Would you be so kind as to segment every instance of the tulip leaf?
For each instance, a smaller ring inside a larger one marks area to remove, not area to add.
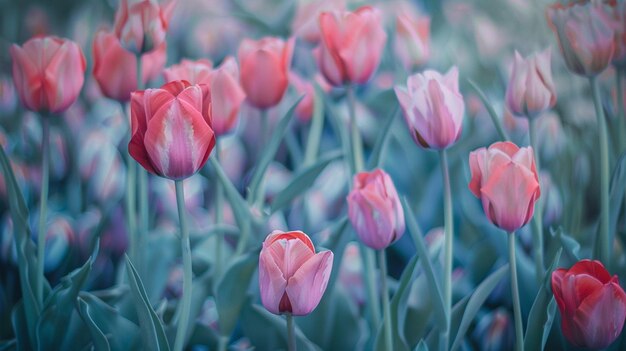
[[[104,333],[98,326],[93,319],[90,314],[90,307],[84,300],[80,299],[76,302],[79,314],[88,328],[91,338],[93,346],[95,351],[107,351],[111,350],[107,337]]]
[[[135,302],[134,304],[138,316],[143,346],[148,350],[169,350],[169,346],[162,322],[161,321],[150,303],[142,282],[138,274],[129,257],[126,255],[126,263],[128,276],[132,294]]]
[[[434,272],[424,241],[423,236],[415,217],[411,212],[410,206],[405,197],[402,201],[405,213],[405,216],[407,227],[416,247],[418,255],[419,255],[421,264],[427,279],[434,306],[435,315],[439,324],[440,328],[444,328],[446,319],[442,293]]]
[[[344,155],[349,158],[351,164],[354,164],[354,158],[353,151],[351,145],[351,141],[349,133],[349,128],[345,127],[339,117],[335,108],[327,96],[321,89],[318,84],[315,84],[316,93],[322,99],[323,105],[329,116],[330,124],[336,137],[339,138],[343,151]]]
[[[428,344],[427,346],[426,342],[422,339],[417,345],[414,350],[415,351],[429,351]]]
[[[332,290],[339,275],[338,273],[340,269],[344,254],[345,249],[350,239],[350,235],[346,235],[344,232],[348,226],[348,217],[344,215],[333,222],[328,229],[330,233],[329,237],[320,246],[332,251],[334,255],[333,264],[331,271],[336,273],[331,273],[327,286],[327,290]]]
[[[553,236],[556,236],[564,252],[566,257],[572,262],[576,262],[580,260],[580,256],[579,254],[580,248],[580,244],[572,237],[568,235],[563,231],[562,227],[560,227],[555,231],[551,230]]]
[[[231,205],[235,219],[240,228],[244,228],[247,222],[250,218],[250,212],[247,204],[238,191],[232,183],[215,157],[210,157],[209,161],[214,169],[218,179],[217,179],[221,184],[225,192],[226,197]]]
[[[334,151],[336,152],[331,152],[322,157],[314,164],[309,165],[302,169],[294,176],[292,181],[281,191],[273,199],[271,206],[271,212],[273,213],[282,209],[290,204],[292,200],[308,190],[328,164],[342,156],[341,151]]]
[[[222,336],[230,336],[234,329],[237,323],[243,306],[247,298],[247,291],[252,277],[257,268],[259,260],[258,253],[256,250],[239,257],[233,261],[222,276],[218,283],[216,295],[216,303],[218,312],[220,332]]]
[[[319,148],[324,126],[324,107],[321,95],[321,90],[318,84],[315,81],[314,86],[314,97],[313,116],[312,116],[310,128],[306,144],[304,160],[304,165],[309,165],[316,161],[318,157]]]
[[[479,88],[477,84],[472,81],[473,80],[468,79],[467,81],[470,85],[475,91],[485,107],[493,122],[495,126],[500,137],[501,141],[509,141],[510,139],[503,127],[502,123],[493,106],[489,101],[483,91]]]
[[[384,124],[378,135],[368,161],[367,167],[371,170],[381,166],[382,155],[388,138],[390,134],[391,127],[396,116],[400,110],[400,106],[396,103],[396,107],[393,111],[387,118],[384,122]]]
[[[178,238],[172,235],[160,233],[153,233],[144,240],[144,251],[143,256],[144,268],[149,267],[150,274],[145,274],[142,279],[142,283],[151,305],[156,304],[162,297],[167,284],[170,269],[179,256],[180,243]]]
[[[17,350],[17,343],[16,339],[12,339],[10,340],[0,341],[0,351],[10,351]]]
[[[30,340],[28,332],[28,326],[27,324],[23,300],[18,301],[12,309],[11,319],[17,347],[17,350],[30,350]]]
[[[272,137],[264,148],[265,148],[253,174],[249,185],[248,202],[253,204],[255,200],[264,199],[264,187],[262,186],[262,182],[268,167],[274,158],[285,135],[289,123],[293,117],[296,108],[302,100],[304,96],[300,96],[292,105],[287,112],[281,119],[272,131]]]
[[[490,294],[500,281],[507,273],[509,265],[505,264],[481,282],[474,291],[468,301],[463,313],[462,318],[452,345],[451,350],[455,350],[460,346],[465,334],[469,328],[472,321]]]
[[[551,279],[552,273],[556,268],[561,256],[562,249],[559,249],[556,253],[549,268],[546,272],[539,290],[529,313],[527,325],[533,327],[528,327],[524,339],[524,346],[525,350],[536,350],[543,351],[554,319],[556,306],[554,297],[551,288]]]
[[[609,199],[609,243],[614,242],[614,233],[616,232],[616,228],[626,189],[626,153],[623,153],[619,158],[613,171],[610,184]],[[600,227],[598,224],[593,247],[593,257],[597,259],[600,257],[601,243]],[[621,237],[622,241],[626,244],[626,237]]]

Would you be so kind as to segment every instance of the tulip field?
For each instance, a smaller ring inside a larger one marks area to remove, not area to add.
[[[626,0],[104,0],[0,1],[0,350],[218,350],[301,350],[452,351],[491,350],[626,350],[626,95]]]

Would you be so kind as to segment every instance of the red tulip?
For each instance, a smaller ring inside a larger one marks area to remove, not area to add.
[[[244,39],[240,45],[238,51],[238,56],[241,67],[241,84],[251,104],[258,108],[263,109],[275,106],[280,102],[288,86],[288,75],[294,48],[294,39],[292,38],[285,42],[281,39],[272,37],[266,37],[257,41],[248,39]]]
[[[556,89],[552,79],[550,62],[551,56],[551,52],[549,48],[539,53],[525,58],[523,58],[516,50],[514,63],[506,93],[506,104],[509,111],[515,115],[532,118],[537,116],[542,112],[552,107],[556,104]]]
[[[180,64],[173,65],[167,68],[163,71],[165,80],[166,82],[170,82],[178,80],[183,80],[187,81],[191,84],[210,84],[210,82],[213,65],[211,61],[207,59],[200,59],[195,61],[183,59]]]
[[[215,137],[211,125],[211,114],[210,110],[211,100],[208,85],[191,85],[185,81],[176,81],[165,84],[160,88],[134,92],[131,96],[131,114],[132,136],[129,145],[129,154],[148,171],[152,173],[169,179],[178,180],[186,178],[196,173],[206,162],[215,144]]]
[[[315,253],[314,245],[306,234],[300,231],[285,232],[279,231],[273,231],[264,241],[259,260],[259,284],[262,303],[268,311],[275,314],[290,313],[297,316],[307,315],[317,307],[326,289],[332,268],[334,254],[330,251]]]
[[[469,160],[472,177],[469,186],[473,194],[482,201],[484,211],[490,221],[495,225],[509,232],[513,232],[528,223],[533,215],[535,202],[539,199],[541,193],[532,147],[521,148],[510,142],[496,142],[488,148],[481,148],[470,153]]]
[[[125,102],[130,100],[131,92],[137,90],[136,56],[124,49],[115,35],[112,33],[104,31],[99,31],[94,38],[93,47],[93,54],[94,60],[93,75],[97,82],[102,92],[107,97],[119,101]],[[148,81],[157,77],[163,69],[166,59],[166,44],[164,41],[157,49],[145,54],[141,55],[142,65],[142,79],[144,85]]]
[[[115,34],[119,39],[122,46],[127,50],[132,52],[137,55],[145,53],[159,47],[164,41],[169,19],[175,3],[171,1],[166,4],[162,7],[154,0],[121,0],[115,17],[114,30]]]
[[[81,49],[75,42],[57,37],[50,36],[33,38],[29,40],[21,47],[15,44],[11,46],[10,51],[13,61],[13,79],[22,104],[28,109],[34,111],[49,111],[55,113],[62,113],[75,102],[83,85],[86,66],[86,61]]]
[[[626,294],[619,284],[618,278],[615,274],[612,278],[600,261],[594,261],[585,259],[578,262],[568,270],[561,268],[554,271],[551,280],[552,290],[560,311],[562,332],[569,342],[578,347],[596,349],[603,349],[609,346],[621,333],[626,317]]]

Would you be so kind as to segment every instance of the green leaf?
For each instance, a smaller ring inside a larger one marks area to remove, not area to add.
[[[15,334],[17,349],[20,350],[29,350],[34,349],[30,346],[31,344],[28,332],[28,327],[25,313],[23,300],[20,300],[13,308],[11,316],[11,320],[13,328]]]
[[[527,326],[528,325],[524,339],[524,346],[525,350],[537,350],[541,351],[544,349],[554,318],[556,305],[554,297],[551,290],[551,279],[552,273],[556,268],[561,256],[562,249],[559,249],[555,255],[549,268],[546,272],[539,290],[529,313]]]
[[[260,193],[264,191],[261,184],[269,165],[274,158],[277,151],[286,132],[288,126],[294,114],[295,109],[302,100],[304,96],[300,96],[292,105],[286,113],[277,124],[272,132],[272,137],[267,144],[252,176],[249,186],[248,203],[253,203],[254,200],[261,199],[265,196]]]
[[[12,339],[10,340],[0,341],[0,351],[12,351],[17,350],[17,343],[16,339]]]
[[[579,252],[580,250],[580,244],[572,237],[568,235],[563,231],[562,227],[560,227],[555,231],[551,230],[552,234],[556,236],[559,241],[562,248],[567,258],[572,262],[576,262],[580,260]]]
[[[341,151],[334,151],[336,152],[331,152],[320,158],[317,162],[302,169],[296,174],[288,185],[274,197],[271,206],[271,212],[273,213],[282,209],[290,204],[292,200],[308,190],[315,181],[321,172],[325,169],[328,164],[342,156]]]
[[[422,339],[415,348],[414,351],[429,351],[428,344],[427,346],[426,342]]]
[[[144,239],[143,255],[144,272],[147,272],[146,268],[149,267],[149,273],[142,277],[142,283],[151,305],[155,305],[162,297],[167,284],[170,270],[172,266],[180,256],[180,245],[179,238],[172,235],[159,233],[152,233]]]
[[[410,206],[405,197],[402,201],[404,209],[407,227],[416,247],[417,252],[420,258],[421,264],[427,279],[430,290],[430,295],[434,304],[434,309],[435,315],[439,324],[440,328],[444,328],[446,320],[445,311],[443,300],[443,296],[437,280],[424,242],[422,233],[413,214],[410,209]]]
[[[320,246],[324,247],[333,252],[334,256],[333,265],[331,272],[336,272],[331,274],[327,286],[327,290],[332,290],[339,275],[340,266],[343,259],[343,254],[346,246],[350,240],[350,236],[343,234],[348,226],[348,217],[345,215],[338,219],[331,225],[329,227],[330,234],[327,240],[320,245]]]
[[[247,290],[252,277],[258,266],[258,256],[259,252],[255,250],[238,258],[232,262],[218,283],[218,287],[216,295],[216,303],[218,312],[220,332],[222,336],[230,336],[234,329],[240,316],[241,310],[247,298]]]
[[[154,310],[150,303],[142,282],[138,274],[129,257],[126,255],[126,263],[128,276],[132,294],[135,302],[134,304],[139,320],[143,347],[148,350],[169,350],[169,346],[162,322]]]
[[[505,264],[481,282],[472,294],[463,313],[463,314],[456,336],[452,345],[451,350],[456,350],[460,345],[472,321],[479,310],[490,294],[500,281],[506,274],[509,267],[508,264]]]
[[[396,103],[396,107],[393,111],[387,118],[384,122],[384,124],[378,135],[371,153],[368,161],[367,168],[371,170],[380,166],[381,161],[383,152],[388,138],[390,134],[391,127],[396,116],[400,110],[400,106]]]
[[[95,351],[107,351],[111,350],[107,337],[104,333],[98,326],[90,315],[91,313],[89,305],[82,299],[78,299],[76,303],[79,314],[88,328]]]
[[[218,180],[221,184],[225,192],[226,197],[231,205],[235,219],[240,228],[244,228],[249,220],[250,218],[250,213],[249,208],[246,202],[232,183],[215,157],[210,157],[209,160],[216,173]]]
[[[468,79],[467,81],[477,94],[482,102],[491,118],[493,123],[497,130],[502,141],[506,141],[510,140],[506,132],[502,127],[502,123],[493,106],[489,101],[486,96],[483,92],[473,81]]]
[[[626,153],[620,156],[613,171],[610,184],[609,199],[609,243],[614,242],[614,237],[616,230],[617,223],[626,189]],[[600,227],[598,224],[593,247],[593,257],[600,257],[600,253],[599,251],[601,247],[600,240]],[[622,236],[623,243],[626,243],[626,237]]]

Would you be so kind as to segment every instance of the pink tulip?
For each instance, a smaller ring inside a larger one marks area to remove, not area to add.
[[[106,97],[123,102],[129,101],[131,92],[137,90],[136,56],[124,49],[115,35],[112,33],[104,31],[99,31],[94,38],[93,47],[93,54],[94,60],[93,75],[97,82],[102,92]],[[145,54],[141,55],[142,65],[142,79],[144,85],[150,80],[155,78],[162,72],[166,59],[166,45],[164,41],[157,49]]]
[[[301,38],[309,43],[316,44],[320,41],[320,33],[318,23],[318,19],[320,14],[325,11],[340,10],[345,9],[345,0],[314,0],[310,1],[298,1],[298,3],[292,24],[292,30],[298,38]]]
[[[394,185],[388,174],[381,169],[377,169],[371,172],[361,172],[354,176],[353,188],[348,196],[348,215],[354,229],[362,242],[373,249],[384,249],[396,241],[403,235],[405,228],[404,213]]]
[[[366,83],[380,64],[381,55],[384,50],[387,36],[383,27],[380,10],[365,5],[354,12],[343,11],[323,12],[319,17],[319,23],[322,40],[314,52],[320,70],[328,81],[335,86],[340,86],[349,82],[360,84]]]
[[[404,116],[414,141],[420,146],[425,148],[444,149],[450,146],[460,138],[464,112],[464,102],[458,86],[458,69],[454,66],[443,76],[438,72],[430,70],[410,76],[407,81],[407,87],[395,86],[395,93],[404,111]]]
[[[206,162],[215,144],[215,137],[211,125],[211,115],[210,110],[211,98],[207,85],[191,85],[185,81],[175,81],[165,84],[160,88],[134,92],[131,96],[131,116],[132,136],[128,148],[130,155],[148,171],[159,176],[175,180],[184,179],[196,173]]]
[[[614,342],[621,332],[626,318],[626,294],[620,286],[617,275],[611,277],[600,261],[594,261],[585,259],[576,263],[568,270],[561,268],[554,271],[551,279],[552,290],[560,311],[562,332],[569,342],[578,347],[596,349],[604,349]]]
[[[306,123],[312,118],[314,107],[314,103],[315,91],[313,85],[300,76],[294,72],[291,72],[289,76],[291,83],[295,89],[298,95],[304,95],[303,99],[298,105],[295,110],[296,115],[301,123]]]
[[[267,310],[275,314],[290,313],[297,316],[307,315],[317,307],[326,289],[333,265],[333,253],[329,251],[315,253],[314,245],[306,234],[300,231],[283,232],[274,230],[264,241],[259,260],[259,284],[262,302]]]
[[[171,15],[175,2],[171,1],[161,7],[155,0],[121,0],[120,4],[115,16],[114,30],[115,34],[119,39],[122,46],[127,50],[132,52],[137,55],[151,51],[158,47],[164,42],[169,19]]]
[[[396,20],[396,37],[394,43],[394,51],[397,57],[399,58],[406,70],[410,70],[414,67],[423,65],[430,59],[430,17],[424,17],[414,18],[406,14],[399,14]]]
[[[185,59],[183,59],[180,64],[173,65],[167,68],[163,72],[166,83],[178,80],[183,80],[187,81],[191,84],[210,84],[212,70],[213,68],[213,63],[207,59],[200,59],[196,61]]]
[[[516,51],[514,63],[506,93],[506,101],[507,107],[514,115],[525,116],[532,118],[537,116],[541,113],[554,106],[556,102],[556,90],[552,78],[550,62],[551,56],[551,52],[549,48],[540,53],[524,58]]]
[[[245,99],[246,95],[239,83],[239,69],[234,58],[229,56],[222,63],[219,67],[213,70],[210,83],[212,99],[212,110],[213,128],[217,136],[225,134],[233,130],[237,123],[239,111],[241,105]]]
[[[75,102],[83,85],[86,66],[85,58],[79,46],[73,41],[52,36],[32,38],[21,47],[15,44],[11,46],[10,51],[13,61],[13,80],[22,103],[27,109],[38,112],[49,111],[53,113],[62,113]]]
[[[488,148],[480,148],[470,153],[469,160],[472,177],[469,186],[473,194],[482,201],[484,211],[490,221],[495,225],[508,232],[512,232],[520,228],[530,221],[533,215],[535,202],[539,199],[541,192],[532,147],[521,148],[510,142],[496,142]]]
[[[291,63],[295,41],[292,38],[285,42],[281,39],[272,37],[266,37],[257,41],[248,39],[244,39],[241,43],[238,50],[238,56],[241,67],[241,84],[251,104],[260,109],[265,109],[277,105],[283,97],[288,85],[288,74]]]
[[[559,3],[550,6],[547,11],[548,23],[552,30],[556,34],[560,49],[569,70],[577,74],[585,76],[595,76],[604,70],[610,62],[615,51],[614,36],[614,21],[610,17],[607,6],[597,0],[583,3],[573,2],[566,6]]]

